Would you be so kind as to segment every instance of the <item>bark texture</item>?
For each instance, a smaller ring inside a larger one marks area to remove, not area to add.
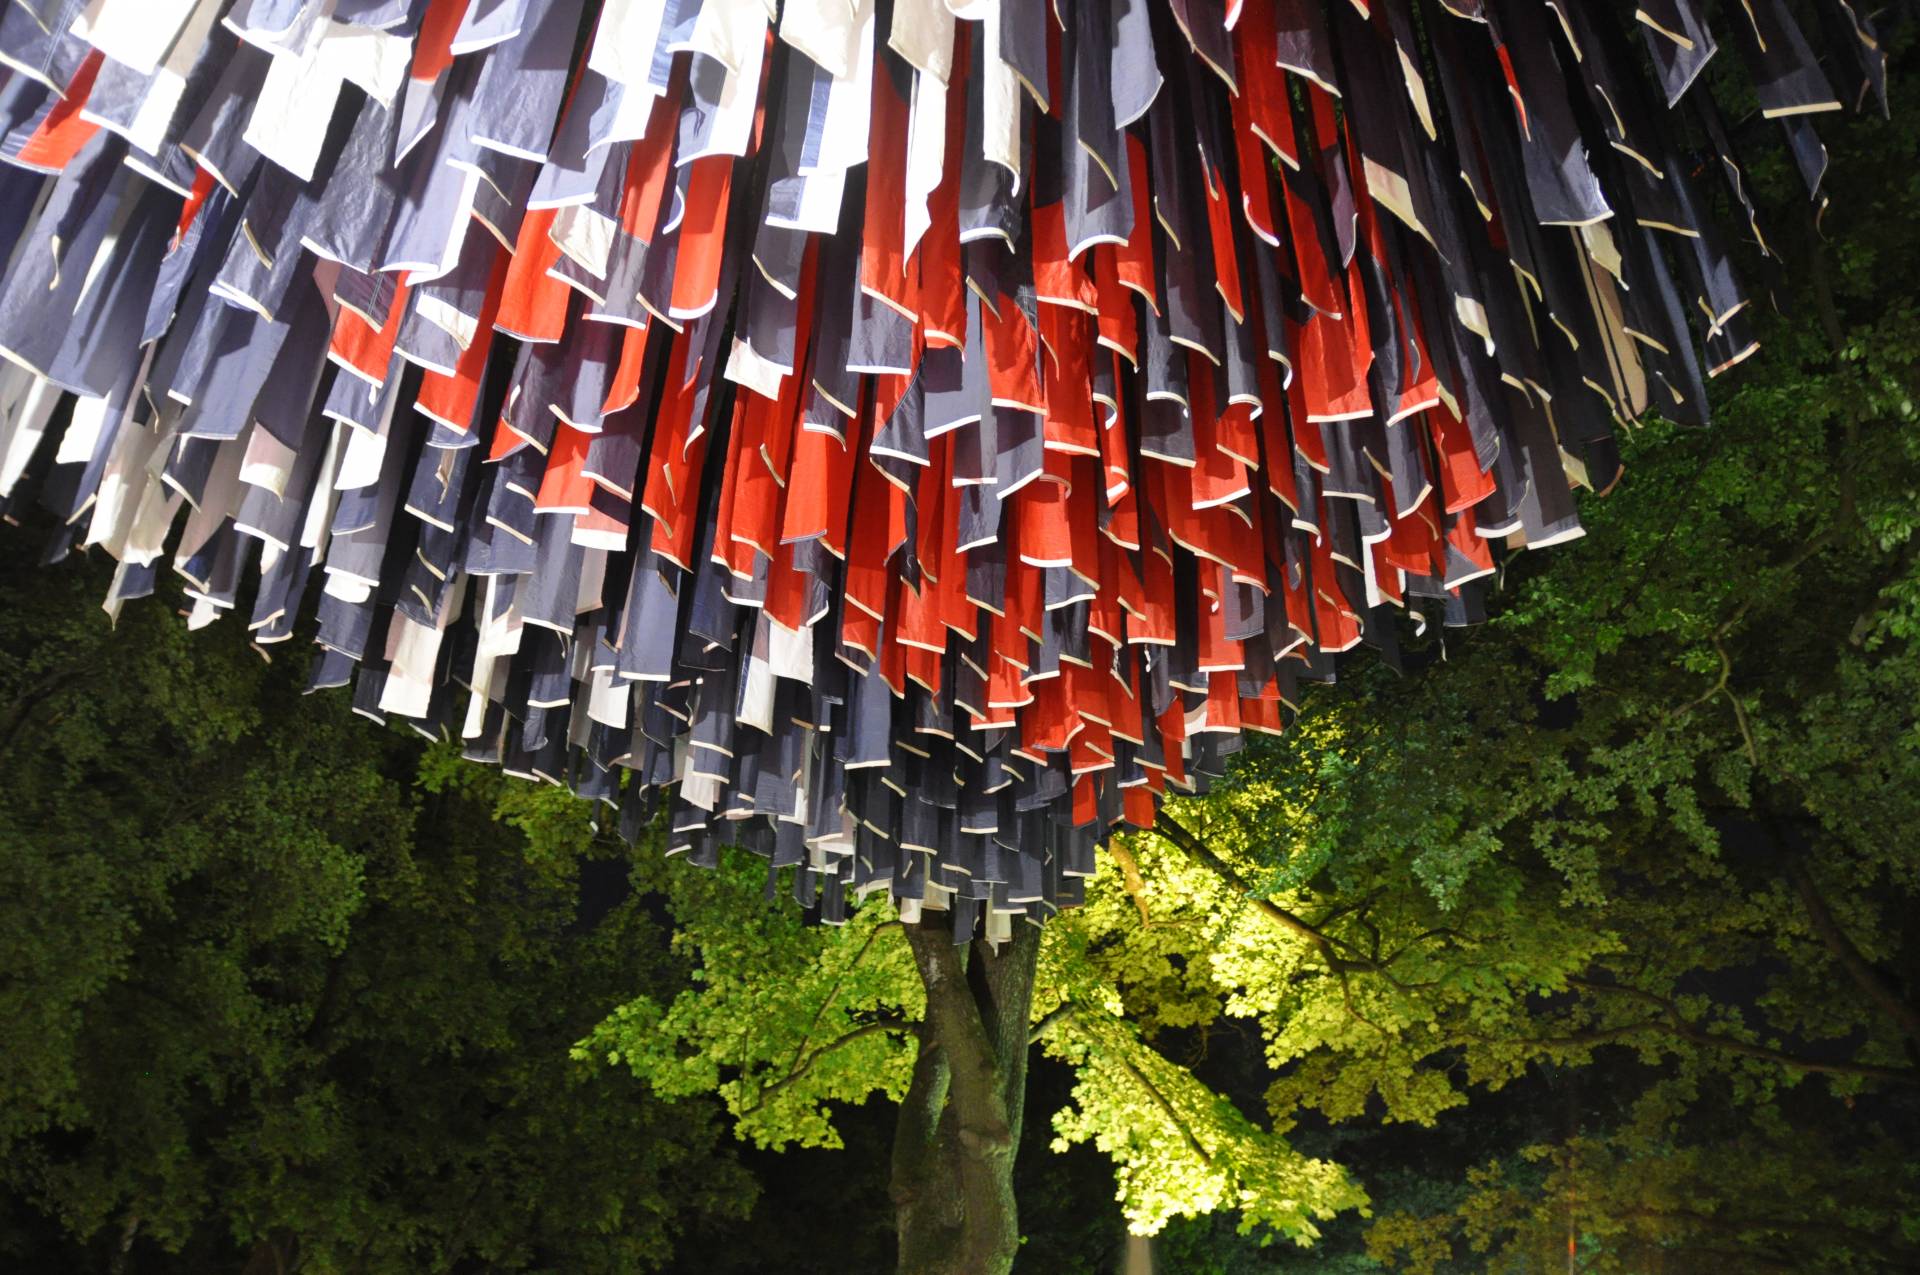
[[[1018,1248],[1019,1231],[1011,1176],[1024,1112],[1030,1009],[1040,932],[1022,923],[997,953],[981,942],[956,947],[950,932],[938,924],[905,928],[928,998],[912,1083],[900,1110],[891,1168],[891,1193],[896,1211],[900,1275],[1008,1275]]]

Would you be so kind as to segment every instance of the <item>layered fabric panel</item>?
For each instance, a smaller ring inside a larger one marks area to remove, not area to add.
[[[1885,61],[1863,9],[1841,0],[1707,7],[1698,0],[1645,0],[1637,9],[1513,0],[321,0],[35,0],[0,15],[0,499],[17,522],[37,503],[61,528],[48,557],[85,549],[117,560],[110,612],[179,577],[195,623],[243,624],[261,647],[315,640],[314,686],[348,688],[359,711],[463,742],[468,756],[604,801],[634,837],[667,805],[668,850],[711,865],[723,844],[747,845],[829,922],[874,890],[990,937],[1078,902],[1100,841],[1216,775],[1249,733],[1284,730],[1303,683],[1332,678],[1341,652],[1480,617],[1482,590],[1505,556],[1580,536],[1575,492],[1617,480],[1617,430],[1649,412],[1705,426],[1707,383],[1754,352],[1734,255],[1770,252],[1712,86],[1748,93],[1819,199],[1822,113],[1885,105]]]

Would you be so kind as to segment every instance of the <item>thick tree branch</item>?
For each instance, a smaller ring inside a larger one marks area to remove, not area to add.
[[[1361,1012],[1356,1005],[1353,997],[1349,975],[1347,969],[1335,969],[1340,987],[1344,1009],[1350,1017],[1371,1029],[1382,1037],[1390,1037],[1389,1033]]]
[[[1061,1022],[1073,1016],[1079,1008],[1073,1001],[1066,1001],[1033,1023],[1028,1035],[1029,1044],[1036,1044],[1047,1037]]]
[[[1211,1155],[1165,1094],[1138,1065],[1125,1055],[1124,1049],[1109,1049],[1096,1033],[1082,1033],[1082,1039],[1101,1056],[1117,1064],[1153,1102],[1204,1165],[1212,1167]],[[1050,1013],[1036,1026],[1033,1038],[1037,1040],[1044,1030],[1049,1030],[1059,1022],[1074,1016],[1079,1006],[1069,1001]],[[1143,1044],[1149,1052],[1158,1052]]]
[[[1429,940],[1439,938],[1455,938],[1460,937],[1457,931],[1447,927],[1435,927],[1412,937],[1380,961],[1383,968],[1390,967],[1409,951],[1420,944]]]
[[[1744,613],[1744,607],[1727,623],[1710,635],[1710,641],[1720,663],[1719,675],[1713,685],[1701,695],[1665,715],[1665,721],[1684,717],[1717,696],[1724,695],[1730,704],[1743,740],[1750,764],[1758,767],[1757,749],[1744,708],[1730,684],[1732,673],[1732,662],[1722,639],[1723,633]]]
[[[1041,932],[1039,926],[1017,921],[1011,938],[997,953],[983,943],[976,943],[975,965],[986,995],[978,1001],[983,1022],[993,1049],[1009,1125],[1017,1142],[1024,1110],[1033,989]]]
[[[1817,220],[1809,210],[1803,209],[1803,228],[1806,232],[1804,260],[1814,301],[1814,309],[1828,343],[1833,365],[1837,367],[1843,363],[1845,344],[1844,328],[1839,314],[1832,283],[1830,263],[1825,250],[1825,241],[1819,230]]]
[[[902,1130],[907,1132],[911,1118],[911,1136],[895,1140],[923,1146],[935,1136],[940,1112],[944,1108],[948,1076],[944,1055],[922,1023],[916,1033],[920,1040],[907,1095],[902,1104]]]
[[[963,1125],[973,1138],[985,1143],[1002,1142],[1008,1139],[1003,1103],[994,1080],[994,1052],[978,1007],[967,984],[964,953],[941,928],[915,924],[905,929],[926,990],[928,1026],[947,1054],[952,1099],[961,1103]]]
[[[1120,840],[1116,839],[1109,843],[1108,850],[1121,869],[1125,890],[1133,900],[1140,916],[1143,929],[1153,925],[1145,895],[1146,887],[1135,858]]]
[[[1115,1059],[1134,1081],[1146,1092],[1163,1114],[1181,1135],[1189,1147],[1205,1166],[1211,1169],[1213,1165],[1211,1154],[1158,1086],[1130,1059],[1121,1054]]]
[[[1374,962],[1340,956],[1335,947],[1351,950],[1351,946],[1333,937],[1296,914],[1275,904],[1269,899],[1254,897],[1253,888],[1234,867],[1163,810],[1158,816],[1153,830],[1176,846],[1198,863],[1215,873],[1246,898],[1268,920],[1308,940],[1334,970],[1369,970],[1377,967]]]
[[[914,923],[904,929],[927,995],[922,1048],[938,1047],[946,1076],[944,1106],[929,1154],[918,1161],[929,1170],[916,1178],[901,1173],[912,1166],[896,1155],[895,1174],[903,1272],[1007,1275],[1020,1242],[1010,1174],[1023,1110],[1033,980],[1039,945],[1038,927],[1022,924],[997,952],[982,943],[956,947],[947,928]],[[937,1162],[942,1181],[930,1176]]]
[[[935,1144],[938,1138],[946,1105],[949,1076],[945,1056],[923,1022],[919,1029],[919,1044],[909,1088],[899,1107],[892,1150],[889,1194],[897,1209],[908,1212],[919,1206],[925,1181],[936,1168]]]

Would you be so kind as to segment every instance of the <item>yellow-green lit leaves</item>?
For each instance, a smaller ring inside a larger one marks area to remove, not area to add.
[[[1091,1008],[1073,1014],[1048,1035],[1048,1049],[1077,1067],[1072,1105],[1055,1115],[1056,1148],[1088,1140],[1115,1161],[1119,1200],[1134,1232],[1156,1234],[1173,1216],[1194,1216],[1223,1209],[1238,1212],[1242,1231],[1262,1228],[1305,1245],[1319,1234],[1317,1224],[1342,1209],[1365,1206],[1366,1196],[1338,1165],[1300,1155],[1282,1138],[1259,1127],[1184,1069],[1141,1044],[1125,1021]]]
[[[1223,1209],[1238,1213],[1241,1228],[1306,1243],[1319,1233],[1315,1224],[1342,1209],[1364,1206],[1367,1197],[1337,1165],[1300,1155],[1279,1133],[1263,1128],[1149,1043],[1163,1031],[1205,1027],[1225,1013],[1251,1014],[1250,983],[1280,984],[1305,956],[1304,946],[1275,941],[1229,885],[1153,836],[1138,835],[1126,843],[1139,869],[1140,889],[1132,893],[1110,856],[1103,859],[1084,908],[1049,922],[1034,997],[1045,1049],[1077,1070],[1072,1105],[1053,1116],[1057,1148],[1089,1141],[1114,1161],[1120,1202],[1133,1230],[1151,1235],[1176,1216],[1191,1217]]]
[[[843,927],[809,926],[784,899],[770,905],[763,897],[764,865],[741,854],[711,872],[672,863],[657,879],[677,922],[673,950],[687,964],[694,986],[664,1006],[643,999],[620,1008],[575,1049],[576,1057],[628,1067],[666,1098],[716,1091],[724,1100],[740,1136],[763,1146],[840,1146],[830,1112],[834,1103],[860,1103],[877,1094],[896,1101],[906,1090],[916,1049],[912,1028],[924,1012],[924,995],[897,921],[883,901],[868,901]]]

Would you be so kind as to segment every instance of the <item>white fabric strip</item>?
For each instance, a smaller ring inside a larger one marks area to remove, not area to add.
[[[843,172],[867,161],[871,108],[874,10],[872,0],[860,0],[854,32],[858,44],[849,58],[849,68],[845,74],[835,72],[829,97],[817,164],[799,169],[803,174],[832,171]],[[786,38],[787,22],[783,17],[782,38]]]
[[[77,395],[73,406],[71,420],[58,446],[55,457],[55,464],[84,464],[91,460],[109,414],[110,404],[108,399]]]
[[[251,432],[240,470],[240,482],[267,490],[277,497],[284,497],[287,482],[293,469],[297,453],[277,439],[266,429],[256,427]]]
[[[854,75],[856,63],[864,55],[870,62],[871,40],[872,0],[862,0],[851,6],[844,0],[789,0],[782,13],[778,37],[802,53],[837,80]]]
[[[717,50],[706,50],[729,68],[706,147],[677,158],[676,164],[683,164],[706,155],[745,156],[750,142],[759,94],[767,25],[759,0],[713,0],[702,10],[702,15],[718,10],[730,15],[712,36],[718,41]],[[696,26],[696,38],[703,33]]]
[[[413,41],[387,32],[330,22],[314,26],[309,41],[297,52],[275,52],[242,138],[268,159],[305,181],[311,181],[342,86],[350,81],[390,110],[405,78]]]
[[[889,47],[917,70],[935,78],[945,87],[951,75],[955,19],[941,0],[896,0],[888,39]]]
[[[983,6],[982,34],[983,156],[1013,174],[1015,194],[1021,189],[1021,85],[1013,67],[1001,57],[998,17],[999,0]]]
[[[93,0],[71,28],[72,33],[109,58],[142,75],[152,75],[178,40],[198,0]]]
[[[905,184],[904,258],[910,258],[931,224],[929,198],[941,181],[946,160],[948,89],[937,77],[923,70],[916,70],[913,80],[909,119]]]
[[[588,59],[588,68],[632,91],[647,86],[664,13],[664,0],[606,0]]]

